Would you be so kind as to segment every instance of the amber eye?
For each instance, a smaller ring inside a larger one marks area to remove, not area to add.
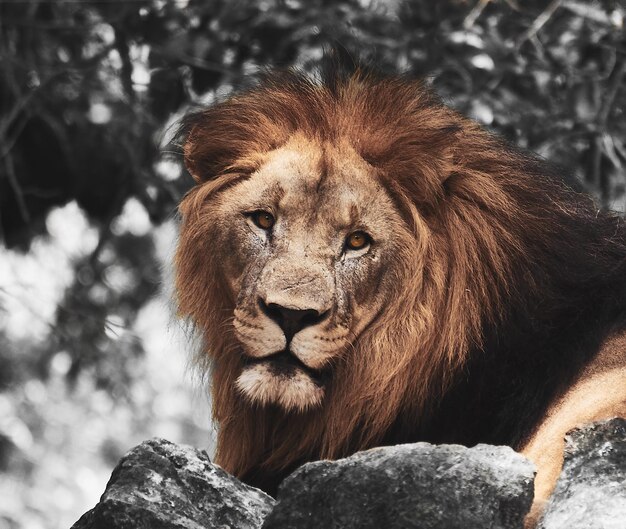
[[[264,230],[268,230],[272,228],[275,222],[274,217],[266,211],[260,210],[252,213],[251,217],[254,223],[260,228]]]
[[[365,247],[369,244],[371,239],[365,232],[361,231],[356,231],[349,235],[346,240],[346,248],[353,250],[359,250]]]

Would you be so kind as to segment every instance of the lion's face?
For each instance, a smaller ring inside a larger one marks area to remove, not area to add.
[[[375,318],[385,303],[385,284],[393,275],[394,247],[402,242],[403,222],[389,195],[375,177],[374,170],[348,146],[321,145],[296,136],[282,147],[263,155],[258,170],[222,193],[216,212],[225,245],[223,269],[236,303],[233,322],[234,333],[243,350],[243,368],[236,381],[237,388],[251,403],[275,404],[286,410],[305,410],[321,404],[332,377],[334,364]]]

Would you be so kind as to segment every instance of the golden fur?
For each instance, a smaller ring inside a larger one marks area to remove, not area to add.
[[[542,162],[511,147],[447,107],[418,82],[401,78],[380,78],[358,70],[346,76],[329,74],[320,82],[292,72],[265,79],[260,86],[192,116],[185,125],[184,162],[199,184],[181,202],[182,226],[176,261],[179,314],[190,318],[203,333],[204,349],[197,359],[203,371],[211,373],[214,416],[219,426],[217,462],[233,474],[273,491],[272,479],[308,460],[341,457],[375,445],[422,440],[471,444],[478,442],[506,443],[518,449],[528,443],[550,404],[558,400],[595,355],[609,327],[622,329],[623,305],[611,293],[624,292],[624,233],[619,219],[598,212],[590,199],[567,189]],[[333,145],[336,160],[354,156],[361,174],[382,185],[402,223],[394,257],[394,276],[385,282],[384,305],[349,344],[327,360],[333,371],[321,403],[300,411],[248,402],[236,388],[243,368],[241,348],[231,325],[239,295],[236,276],[227,269],[244,265],[229,261],[231,241],[223,239],[224,226],[215,224],[232,191],[243,182],[253,180],[272,154],[296,138],[303,152],[321,152]],[[586,331],[591,338],[583,340],[562,322],[583,321],[575,327],[585,330],[588,305],[610,297]],[[461,416],[473,405],[475,424]]]

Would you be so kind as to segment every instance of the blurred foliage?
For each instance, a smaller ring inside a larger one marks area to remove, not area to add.
[[[191,185],[191,178],[172,160],[176,149],[168,143],[168,129],[187,109],[224,98],[235,88],[253,82],[261,68],[298,66],[310,72],[318,62],[325,47],[342,46],[386,72],[402,72],[426,78],[449,104],[510,140],[564,166],[582,187],[595,194],[602,205],[623,210],[626,203],[626,88],[625,4],[620,0],[199,0],[0,0],[0,235],[7,252],[30,252],[50,235],[50,213],[69,203],[79,205],[96,236],[89,250],[72,256],[73,278],[66,285],[45,339],[16,341],[0,334],[0,413],[3,395],[28,416],[33,405],[21,392],[31,383],[59,378],[79,396],[84,373],[94,389],[132,403],[145,347],[139,338],[119,340],[117,334],[136,325],[137,314],[156,293],[161,277],[152,230],[136,232],[119,226],[126,207],[140,208],[153,227],[172,219],[177,201]],[[0,470],[7,469],[14,444],[0,423]],[[43,412],[21,422],[34,436]],[[113,461],[118,452],[103,448]]]

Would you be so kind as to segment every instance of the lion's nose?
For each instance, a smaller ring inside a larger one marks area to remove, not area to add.
[[[258,301],[264,313],[278,324],[283,331],[288,344],[295,334],[304,328],[318,323],[323,320],[327,312],[321,312],[315,309],[293,309],[287,308],[275,303],[266,304],[262,299]]]

